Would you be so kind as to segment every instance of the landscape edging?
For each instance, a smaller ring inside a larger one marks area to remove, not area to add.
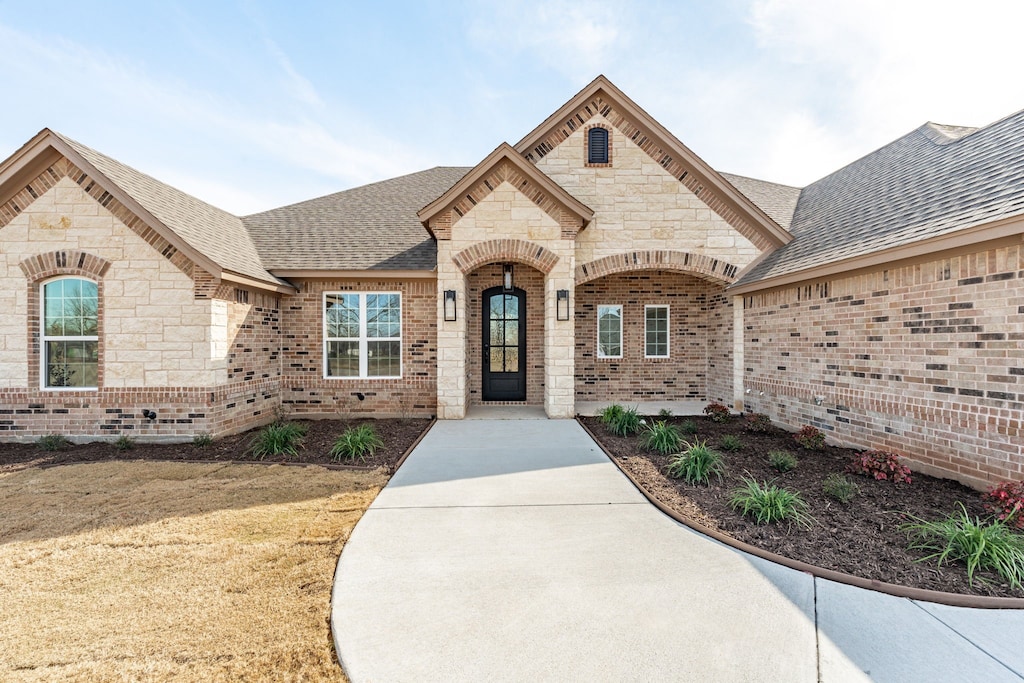
[[[612,462],[631,482],[644,497],[667,516],[693,530],[740,551],[783,566],[821,578],[898,597],[959,607],[987,609],[1024,609],[1024,598],[1013,598],[965,595],[890,584],[820,567],[786,557],[743,542],[702,525],[681,515],[665,505],[646,490],[632,474],[624,468],[596,437],[592,431],[577,417],[576,421]]]

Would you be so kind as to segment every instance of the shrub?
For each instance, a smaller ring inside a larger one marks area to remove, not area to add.
[[[669,418],[673,416],[673,412],[669,409],[665,408],[659,409],[658,417],[665,419],[665,418]]]
[[[760,483],[752,478],[743,477],[743,486],[734,490],[728,504],[746,517],[752,517],[757,524],[764,524],[787,520],[791,520],[808,529],[813,521],[807,512],[808,506],[799,494],[776,486],[771,481]]]
[[[57,434],[50,434],[42,436],[36,441],[36,445],[41,449],[45,451],[55,451],[62,450],[71,444],[63,435]]]
[[[708,447],[706,441],[696,440],[692,443],[685,443],[687,449],[671,458],[667,471],[670,477],[683,479],[690,484],[708,485],[711,475],[716,475],[721,482],[725,469],[720,454]]]
[[[929,522],[921,520],[900,527],[910,534],[909,549],[931,552],[918,561],[936,559],[939,566],[950,561],[963,561],[967,566],[969,580],[972,586],[975,571],[979,569],[993,570],[1014,588],[1020,589],[1024,580],[1024,535],[1015,533],[1003,522],[995,519],[985,522],[977,518],[972,519],[962,504],[958,503],[960,511],[943,520]]]
[[[638,432],[641,427],[641,419],[635,408],[630,409],[623,409],[608,425],[608,429],[614,434],[621,437],[629,436]]]
[[[372,455],[385,444],[370,424],[364,424],[356,427],[349,427],[334,444],[330,452],[332,459],[337,460],[344,459],[365,461],[367,456]]]
[[[859,492],[859,488],[855,483],[839,473],[834,473],[827,476],[823,482],[823,491],[825,495],[838,501],[844,504],[848,504]]]
[[[739,437],[731,434],[726,434],[721,437],[719,441],[719,446],[723,451],[732,452],[741,450],[743,446]]]
[[[122,434],[114,443],[115,448],[120,451],[126,451],[134,448],[135,443],[133,438],[126,434]]]
[[[811,425],[804,425],[798,432],[794,434],[794,440],[803,448],[809,450],[819,450],[823,448],[825,444],[825,436],[823,432],[817,428]]]
[[[768,415],[761,413],[755,413],[745,416],[746,429],[751,432],[760,433],[766,433],[771,431],[773,427],[772,421]]]
[[[677,429],[664,421],[659,420],[647,426],[640,438],[641,444],[648,449],[662,454],[666,454],[678,452],[682,439]]]
[[[983,505],[987,511],[994,514],[999,520],[1019,529],[1024,529],[1024,481],[1007,481],[994,486],[982,495]]]
[[[710,402],[703,410],[704,414],[708,416],[713,422],[723,423],[729,420],[730,416],[730,410],[724,405],[717,402]]]
[[[306,431],[305,426],[292,422],[283,422],[279,421],[267,425],[258,432],[251,445],[250,451],[253,456],[262,460],[268,456],[278,456],[283,455],[296,456]]]
[[[204,433],[195,435],[192,441],[192,445],[197,448],[205,448],[211,445],[213,441],[213,439],[211,435],[207,433]]]
[[[599,415],[600,422],[606,426],[612,425],[624,411],[623,407],[618,404],[613,404],[604,408]]]
[[[900,463],[898,454],[892,452],[879,450],[870,450],[861,452],[855,456],[853,461],[846,470],[851,473],[872,477],[877,480],[889,480],[895,483],[911,483],[910,469]]]
[[[681,432],[692,435],[697,433],[698,429],[696,422],[692,420],[687,419],[681,423],[679,428]]]
[[[781,473],[789,472],[796,468],[798,464],[798,459],[792,454],[787,451],[775,450],[768,453],[768,463],[772,468]]]

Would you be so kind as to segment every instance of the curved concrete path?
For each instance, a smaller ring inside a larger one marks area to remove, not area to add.
[[[341,555],[332,600],[332,624],[339,657],[353,683],[417,681],[864,681],[1022,681],[1024,612],[954,609],[898,598],[822,580],[735,551],[679,525],[648,504],[574,420],[467,420],[438,422],[363,516]]]

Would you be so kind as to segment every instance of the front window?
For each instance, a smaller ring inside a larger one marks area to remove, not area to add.
[[[42,287],[42,387],[47,388],[96,388],[98,383],[98,285],[93,281],[75,278],[62,278],[45,283]]]
[[[598,310],[598,358],[622,358],[622,307],[618,305],[599,305]]]
[[[397,293],[327,293],[324,300],[325,378],[397,378],[401,376],[401,296]]]
[[[645,358],[669,358],[669,306],[645,306]]]

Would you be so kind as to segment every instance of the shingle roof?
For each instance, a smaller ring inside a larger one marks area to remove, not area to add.
[[[226,270],[267,282],[279,284],[279,280],[270,275],[263,267],[254,245],[239,218],[168,185],[58,133],[52,132],[146,210],[192,247]]]
[[[379,182],[242,218],[253,239],[268,270],[433,270],[436,265],[436,244],[417,217],[417,211],[444,193],[471,169],[463,167],[437,167],[423,171]]]
[[[981,129],[928,124],[803,189],[789,230],[796,238],[755,265],[737,284],[746,284],[942,235],[1005,217],[1024,214],[1024,110]]]
[[[762,210],[780,226],[785,229],[789,229],[800,194],[800,188],[759,180],[747,177],[724,173],[719,174],[724,178]]]

